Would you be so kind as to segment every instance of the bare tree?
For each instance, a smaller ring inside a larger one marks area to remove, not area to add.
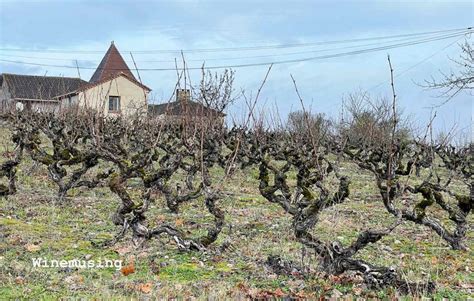
[[[448,98],[441,104],[446,103],[459,93],[462,91],[469,91],[474,89],[474,50],[472,45],[468,39],[462,44],[460,44],[461,53],[458,58],[450,59],[459,70],[455,71],[451,70],[449,73],[441,72],[441,79],[436,79],[433,77],[429,80],[425,80],[424,87],[441,91],[440,97]]]
[[[234,102],[237,98],[234,94],[233,84],[235,76],[235,71],[227,69],[225,69],[223,73],[213,73],[207,69],[207,73],[203,67],[202,69],[202,77],[199,86],[196,88],[197,92],[197,100],[202,103],[207,107],[215,110],[219,112],[224,112],[225,109]]]
[[[300,111],[291,112],[288,116],[287,125],[289,131],[294,135],[301,136],[301,135],[305,136],[312,135],[318,140],[323,139],[326,135],[330,128],[331,124],[329,120],[325,118],[324,114],[320,113],[319,114],[308,112]]]
[[[406,140],[410,138],[411,134],[409,117],[403,115],[403,111],[397,107],[394,116],[392,105],[387,99],[372,99],[370,95],[366,92],[352,93],[345,102],[344,109],[347,115],[340,125],[338,130],[340,135],[345,137],[352,142],[367,146],[376,145],[386,145],[390,140],[391,133],[393,129],[393,122],[396,121],[395,135],[394,138],[402,140]]]

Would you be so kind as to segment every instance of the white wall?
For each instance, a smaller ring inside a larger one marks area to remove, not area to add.
[[[109,112],[108,108],[109,102],[109,96],[120,96],[120,115],[130,115],[135,113],[138,111],[146,114],[147,110],[147,92],[124,76],[120,76],[118,77],[79,93],[78,98],[78,102],[79,106],[83,106],[95,109],[103,112],[105,116],[118,115],[117,113]]]

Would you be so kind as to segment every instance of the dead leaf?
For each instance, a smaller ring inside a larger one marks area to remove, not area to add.
[[[28,244],[24,247],[26,247],[27,251],[32,252],[36,252],[40,250],[42,248],[38,245],[32,244]]]
[[[121,271],[122,275],[126,276],[135,272],[135,267],[133,262],[132,262],[127,265],[123,267],[122,267],[120,271]]]
[[[184,220],[180,218],[179,218],[175,220],[175,226],[176,226],[178,227],[183,225],[184,224]]]
[[[161,223],[165,222],[166,220],[166,216],[162,215],[157,215],[155,218],[156,222]]]
[[[15,282],[17,285],[21,285],[25,283],[25,279],[23,277],[19,276],[15,278]]]
[[[9,241],[8,239],[9,244],[16,245],[18,245],[22,243],[22,240],[20,236],[12,235],[9,239]]]
[[[300,272],[298,271],[292,271],[290,274],[295,277],[301,277],[302,276]]]
[[[305,292],[303,291],[299,291],[295,293],[294,292],[293,297],[294,297],[298,299],[309,299]]]
[[[121,256],[126,255],[124,254],[130,253],[133,249],[134,248],[130,245],[126,246],[120,247],[114,249],[114,251],[115,251]]]
[[[334,275],[330,275],[329,278],[331,282],[336,283],[341,283],[342,281],[341,282],[341,277],[339,276]]]
[[[247,294],[249,293],[249,287],[247,286],[243,283],[239,283],[237,286],[238,290],[239,290],[244,293]]]
[[[352,293],[353,291],[354,295],[359,296],[362,294],[363,289],[360,287],[356,287],[355,285],[352,289]]]
[[[146,294],[149,294],[151,292],[153,285],[151,282],[147,282],[147,283],[137,285],[137,290],[138,290]]]
[[[285,296],[285,293],[279,288],[278,288],[273,292],[274,296],[279,298]]]
[[[83,276],[79,275],[70,275],[64,279],[64,282],[68,284],[75,284],[73,285],[81,284],[85,281],[84,280]]]
[[[459,286],[464,289],[474,289],[474,284],[466,283],[461,283]]]

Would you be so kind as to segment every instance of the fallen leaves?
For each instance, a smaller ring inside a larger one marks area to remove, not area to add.
[[[359,274],[353,273],[352,274],[334,275],[329,275],[329,279],[332,283],[339,284],[358,284],[363,283],[363,278]]]
[[[474,283],[459,283],[459,287],[463,289],[472,290],[474,290]]]
[[[28,252],[36,252],[40,250],[42,248],[38,245],[34,244],[29,244],[25,245],[25,247]]]
[[[146,294],[148,294],[152,291],[153,285],[151,282],[148,282],[143,284],[139,284],[136,286],[136,290]]]
[[[8,242],[9,244],[14,245],[18,245],[23,243],[22,238],[18,235],[13,235],[9,237]]]
[[[121,257],[122,256],[128,253],[132,252],[133,248],[131,245],[127,245],[129,246],[118,247],[114,248],[114,251],[118,253]]]
[[[353,294],[357,296],[360,296],[362,294],[363,290],[363,288],[359,286],[354,286],[352,289]]]
[[[18,285],[22,285],[26,282],[25,281],[24,277],[20,276],[17,276],[15,279],[15,283]]]
[[[84,277],[80,275],[70,275],[64,279],[64,282],[68,284],[80,284],[84,283]]]
[[[149,294],[152,292],[154,285],[152,282],[139,283],[135,282],[129,282],[125,283],[122,283],[117,286],[121,287],[128,292],[137,292],[145,294]]]
[[[275,291],[267,290],[263,290],[259,291],[250,298],[254,299],[262,300],[273,299],[277,299],[286,296],[286,294],[279,288],[278,287]]]
[[[135,267],[134,262],[130,262],[129,264],[123,267],[122,267],[120,271],[121,271],[122,275],[126,276],[135,272]]]
[[[263,289],[265,290],[259,290],[255,288],[251,288],[243,283],[239,283],[236,287],[237,291],[244,294],[246,298],[253,300],[270,300],[277,299],[275,300],[284,299],[292,299],[290,300],[306,299],[308,296],[302,291],[294,291],[290,290],[290,294],[285,292],[280,288],[277,288],[274,290]]]
[[[277,288],[274,292],[273,290],[273,295],[278,298],[285,296],[285,293],[279,288]]]
[[[183,225],[184,224],[184,220],[180,218],[179,218],[175,220],[175,226],[178,227]]]

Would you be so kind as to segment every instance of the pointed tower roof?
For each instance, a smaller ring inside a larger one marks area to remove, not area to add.
[[[112,40],[110,47],[97,68],[90,80],[90,83],[95,83],[114,76],[121,73],[125,74],[128,77],[136,82],[136,79],[132,73],[124,60],[118,50],[115,46]]]

